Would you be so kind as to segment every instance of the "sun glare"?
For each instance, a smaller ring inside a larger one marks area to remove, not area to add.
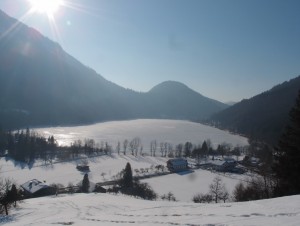
[[[62,4],[62,0],[29,0],[29,1],[31,5],[31,10],[35,12],[44,13],[45,13],[49,16],[53,16],[53,15],[59,8]]]

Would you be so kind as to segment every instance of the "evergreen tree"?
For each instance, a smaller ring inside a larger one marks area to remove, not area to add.
[[[125,188],[129,188],[133,187],[133,180],[132,171],[130,163],[127,163],[125,168],[123,172],[123,177],[121,181],[121,186],[123,186]]]
[[[291,195],[300,194],[300,138],[300,90],[295,105],[290,112],[290,122],[282,136],[278,144],[274,158],[275,158],[275,163],[273,167],[277,181],[277,185],[275,189],[275,196]]]
[[[19,199],[19,194],[15,184],[13,184],[10,191],[10,201],[13,202],[14,206],[15,208],[16,206],[16,204]]]
[[[201,153],[202,151],[203,155],[207,155],[208,153],[208,147],[206,141],[204,141],[201,148]]]
[[[88,193],[89,191],[90,184],[87,172],[84,176],[82,183],[82,192]]]

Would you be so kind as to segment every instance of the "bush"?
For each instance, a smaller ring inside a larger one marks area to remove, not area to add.
[[[213,198],[212,195],[208,194],[204,194],[200,193],[200,194],[195,195],[192,200],[195,203],[208,203],[212,202]]]
[[[165,194],[161,196],[161,199],[164,200],[173,201],[177,201],[173,193],[171,192],[167,193],[169,194]]]
[[[130,195],[138,197],[149,200],[153,200],[157,198],[157,195],[150,186],[146,183],[141,183],[137,178],[133,178],[130,163],[127,163],[125,169],[120,173],[119,173],[117,177],[119,177],[118,183],[111,188],[106,191],[116,193],[120,192],[127,195]]]
[[[157,197],[157,195],[150,186],[146,183],[141,183],[140,181],[136,180],[133,183],[132,187],[121,187],[120,185],[116,185],[111,188],[108,189],[107,192],[117,193],[119,192],[123,194],[129,195],[142,198],[142,199],[151,200],[155,200]]]
[[[138,181],[136,181],[135,183],[134,181],[134,186],[133,188],[132,195],[135,196],[148,200],[155,200],[157,197],[157,195],[150,186],[146,183],[142,183]]]
[[[254,179],[246,185],[242,183],[237,184],[233,192],[233,195],[234,201],[240,202],[241,201],[246,201],[263,199],[268,198],[268,194],[265,190],[264,182],[261,179],[257,178],[255,179]]]

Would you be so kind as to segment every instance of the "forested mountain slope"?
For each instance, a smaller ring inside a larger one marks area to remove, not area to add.
[[[289,118],[289,112],[295,103],[300,86],[300,76],[278,85],[267,91],[251,98],[240,102],[212,116],[210,122],[216,123],[219,127],[228,129],[235,132],[247,135],[249,137],[260,139],[271,143],[275,143],[277,142],[287,123]]]

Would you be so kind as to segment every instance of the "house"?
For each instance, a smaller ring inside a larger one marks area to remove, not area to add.
[[[230,172],[235,168],[236,164],[236,162],[234,161],[218,160],[220,161],[216,161],[212,162],[212,167],[217,171],[226,172]]]
[[[40,197],[44,196],[51,195],[55,194],[56,190],[55,188],[51,187],[40,181],[36,179],[33,179],[21,185],[22,190],[23,188],[24,196],[28,198],[33,197]]]
[[[222,172],[234,172],[236,167],[237,163],[234,159],[230,158],[225,159],[224,157],[224,160],[219,159],[210,161],[205,163],[206,164],[201,164],[202,167],[206,169],[210,169]]]
[[[174,172],[183,171],[188,169],[188,165],[187,160],[180,158],[176,158],[178,159],[171,159],[167,161],[167,168],[170,170],[168,171]]]

